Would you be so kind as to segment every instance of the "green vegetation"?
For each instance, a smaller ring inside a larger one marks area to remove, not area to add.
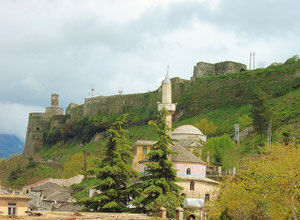
[[[240,158],[240,154],[239,156],[240,151],[239,146],[235,144],[231,137],[228,135],[224,135],[222,136],[209,138],[203,150],[202,158],[206,161],[207,156],[209,155],[212,160],[212,165],[221,166],[226,169],[231,168],[238,165],[237,164],[237,163]]]
[[[266,104],[266,99],[264,93],[260,90],[258,88],[254,94],[254,99],[251,108],[251,116],[249,116],[253,119],[252,124],[254,131],[262,137],[266,132],[268,125],[269,122],[271,118],[270,112]]]
[[[194,124],[194,126],[201,130],[203,133],[209,136],[214,135],[217,129],[217,127],[211,122],[205,118],[203,119],[202,119],[198,122]]]
[[[96,166],[91,168],[91,173],[96,175],[96,179],[95,188],[102,193],[91,197],[82,198],[80,201],[88,210],[92,209],[95,211],[102,211],[117,212],[125,210],[129,201],[132,196],[126,185],[132,182],[131,178],[137,177],[138,173],[132,168],[130,163],[132,157],[131,146],[127,142],[125,135],[127,131],[123,129],[126,118],[126,115],[123,115],[117,119],[109,129],[109,140],[105,149],[104,159],[95,159]]]
[[[175,218],[175,211],[176,207],[180,207],[182,203],[183,199],[179,194],[181,189],[182,188],[175,183],[179,181],[179,179],[177,176],[176,171],[173,167],[172,163],[169,159],[170,156],[175,153],[169,148],[169,144],[172,143],[172,138],[168,135],[169,129],[166,122],[166,117],[167,113],[166,109],[162,109],[164,110],[160,113],[158,121],[150,121],[149,124],[154,126],[159,137],[157,143],[153,145],[153,149],[147,154],[147,161],[145,170],[145,174],[141,178],[141,182],[137,184],[137,188],[140,190],[140,194],[135,203],[141,206],[146,210],[154,210],[158,207],[164,207],[167,209],[167,213],[168,217]]]
[[[3,185],[8,186],[12,188],[19,189],[23,186],[39,180],[47,178],[53,176],[59,176],[61,172],[61,167],[57,166],[48,165],[47,163],[42,163],[35,161],[31,158],[27,159],[20,155],[13,156],[8,160],[0,160],[0,170],[6,172],[0,172],[0,178]]]
[[[63,173],[63,177],[65,178],[69,178],[78,175],[84,175],[84,152],[82,152],[80,153],[74,154],[71,158],[64,163]],[[88,154],[90,155],[86,155],[86,170],[88,170],[94,167],[95,166],[95,162],[93,161],[97,158],[96,157],[95,155]]]
[[[247,159],[243,165],[248,169],[240,169],[235,177],[228,177],[220,190],[219,197],[208,205],[211,219],[298,219],[300,215],[300,193],[299,195],[300,181],[299,177],[300,175],[300,148],[292,144],[288,146],[279,144],[273,145],[271,149],[266,148],[262,150],[261,155],[258,157]]]
[[[97,184],[98,180],[95,178],[86,178],[79,184],[74,184],[71,186],[72,192],[73,190],[73,194],[72,196],[78,201],[89,196],[89,188],[91,188],[95,186]]]

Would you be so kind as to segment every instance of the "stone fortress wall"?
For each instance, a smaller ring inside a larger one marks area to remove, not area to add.
[[[58,106],[59,100],[59,95],[57,94],[52,94],[51,97],[51,105],[50,107],[46,107],[46,112],[44,113],[30,113],[29,116],[26,135],[25,145],[23,153],[26,156],[32,155],[35,152],[37,152],[42,148],[43,144],[43,138],[44,132],[48,131],[50,130],[51,122],[51,118],[54,116],[61,116],[65,115],[63,109]],[[60,118],[53,120],[53,123],[57,126],[61,125]]]
[[[194,66],[194,70],[192,79],[199,77],[204,77],[220,75],[231,73],[244,71],[247,70],[247,66],[245,64],[229,61],[226,61],[222,62],[213,64],[204,62],[199,62]]]
[[[25,156],[29,156],[41,149],[43,145],[43,138],[44,132],[48,132],[51,126],[54,127],[58,127],[62,126],[65,120],[76,120],[80,119],[84,116],[94,116],[101,113],[106,114],[116,114],[138,109],[141,111],[156,111],[157,101],[159,101],[161,96],[161,87],[156,90],[156,91],[144,93],[107,96],[100,96],[88,98],[85,98],[84,104],[79,105],[74,103],[70,103],[66,110],[66,114],[70,117],[65,117],[63,109],[59,107],[59,94],[51,94],[51,106],[46,108],[45,113],[30,113],[28,123],[25,143],[25,147],[23,153]],[[214,64],[212,64],[201,62],[197,63],[194,69],[194,73],[191,81],[182,79],[176,77],[172,79],[172,96],[175,103],[180,99],[186,90],[190,87],[190,83],[197,77],[204,77],[214,75],[225,74],[235,72],[240,72],[242,68],[246,69],[246,65],[229,61]],[[175,120],[180,117],[183,112],[179,109],[174,116]]]

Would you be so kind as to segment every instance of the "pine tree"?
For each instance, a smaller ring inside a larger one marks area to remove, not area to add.
[[[262,137],[267,131],[268,123],[270,119],[270,113],[268,110],[266,103],[265,95],[262,91],[258,89],[254,94],[254,101],[252,102],[251,115],[251,116],[253,120],[252,125],[254,129],[254,131]]]
[[[158,121],[150,121],[149,124],[154,126],[159,136],[158,142],[154,145],[152,150],[147,154],[147,158],[148,162],[146,165],[146,171],[145,175],[141,178],[142,182],[140,184],[141,193],[139,197],[135,202],[135,203],[143,206],[145,210],[153,210],[159,207],[163,207],[167,208],[167,212],[170,218],[173,213],[174,215],[176,207],[181,207],[183,197],[179,196],[180,190],[183,188],[176,184],[180,179],[176,176],[176,171],[173,167],[172,163],[169,159],[175,152],[170,149],[169,145],[172,144],[172,138],[167,134],[170,129],[168,127],[166,121],[166,116],[167,112],[164,108],[160,113]]]
[[[92,209],[95,211],[99,211],[118,212],[125,209],[130,199],[130,192],[126,186],[131,182],[131,178],[135,177],[139,174],[131,167],[130,161],[132,157],[131,147],[127,142],[125,135],[127,131],[123,128],[126,121],[126,115],[122,115],[115,121],[108,131],[109,135],[109,139],[106,147],[104,159],[96,159],[96,167],[90,170],[94,174],[96,174],[97,182],[96,189],[101,191],[101,193],[90,198],[85,198],[80,201],[80,203],[85,205],[87,209]]]

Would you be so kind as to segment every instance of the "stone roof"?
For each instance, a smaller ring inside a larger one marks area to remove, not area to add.
[[[134,145],[132,146],[143,145],[141,146],[145,145],[146,146],[153,145],[158,141],[144,140],[138,140],[132,144]]]
[[[6,199],[19,200],[30,200],[31,198],[32,197],[22,195],[8,194],[9,195],[5,194],[0,194],[0,198]]]
[[[191,125],[184,125],[177,127],[172,133],[172,135],[181,134],[197,135],[204,135],[199,129]]]
[[[171,156],[171,162],[177,162],[194,163],[200,163],[206,165],[206,163],[199,158],[194,155],[194,154],[187,150],[178,143],[177,144],[176,142],[171,145],[171,149],[177,153],[177,154]],[[139,163],[144,163],[148,161],[146,157],[145,159],[139,161]]]
[[[203,147],[203,146],[200,142],[200,141],[190,138],[184,138],[186,139],[181,139],[175,142],[178,144],[183,147],[187,148],[194,147]]]
[[[189,151],[182,146],[181,146],[180,142],[175,142],[171,147],[172,150],[178,153],[176,154],[171,156],[171,161],[174,162],[179,162],[196,163],[200,163],[206,165],[206,163]]]
[[[29,185],[23,187],[23,189],[25,189],[37,186],[44,183],[49,181],[50,179],[51,178],[47,178],[45,179],[44,179]]]
[[[38,186],[32,188],[31,191],[41,191],[43,196],[43,200],[51,201],[70,202],[72,201],[72,198],[70,194],[66,188],[62,187],[55,183],[49,182],[45,182],[45,183]]]
[[[73,199],[70,194],[71,193],[67,192],[63,191],[65,192],[57,192],[49,195],[45,198],[44,199],[44,200],[49,201],[65,202],[72,202],[73,200]]]

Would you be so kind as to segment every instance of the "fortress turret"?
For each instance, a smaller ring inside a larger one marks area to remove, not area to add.
[[[57,94],[51,94],[51,105],[52,107],[60,105],[59,104],[59,95]]]
[[[172,101],[172,86],[167,72],[167,74],[165,78],[162,83],[162,103],[158,103],[158,110],[161,111],[164,107],[168,112],[168,113],[166,117],[167,124],[170,129],[172,129],[172,116],[175,111],[176,107],[176,104],[173,104]],[[171,135],[171,130],[170,133]]]
[[[50,107],[46,107],[46,112],[40,113],[29,113],[29,116],[27,130],[25,143],[25,147],[23,153],[25,156],[29,156],[33,154],[34,152],[38,152],[42,147],[44,143],[43,142],[43,137],[45,132],[49,132],[50,131],[51,119],[52,121],[52,127],[59,126],[60,122],[63,121],[64,114],[64,110],[58,106],[59,102],[59,95],[57,94],[52,94],[51,97],[51,105]],[[53,118],[54,115],[57,118]]]
[[[63,115],[64,113],[63,109],[58,106],[59,102],[59,95],[57,94],[51,94],[51,105],[50,107],[46,107],[46,113],[54,115]]]

